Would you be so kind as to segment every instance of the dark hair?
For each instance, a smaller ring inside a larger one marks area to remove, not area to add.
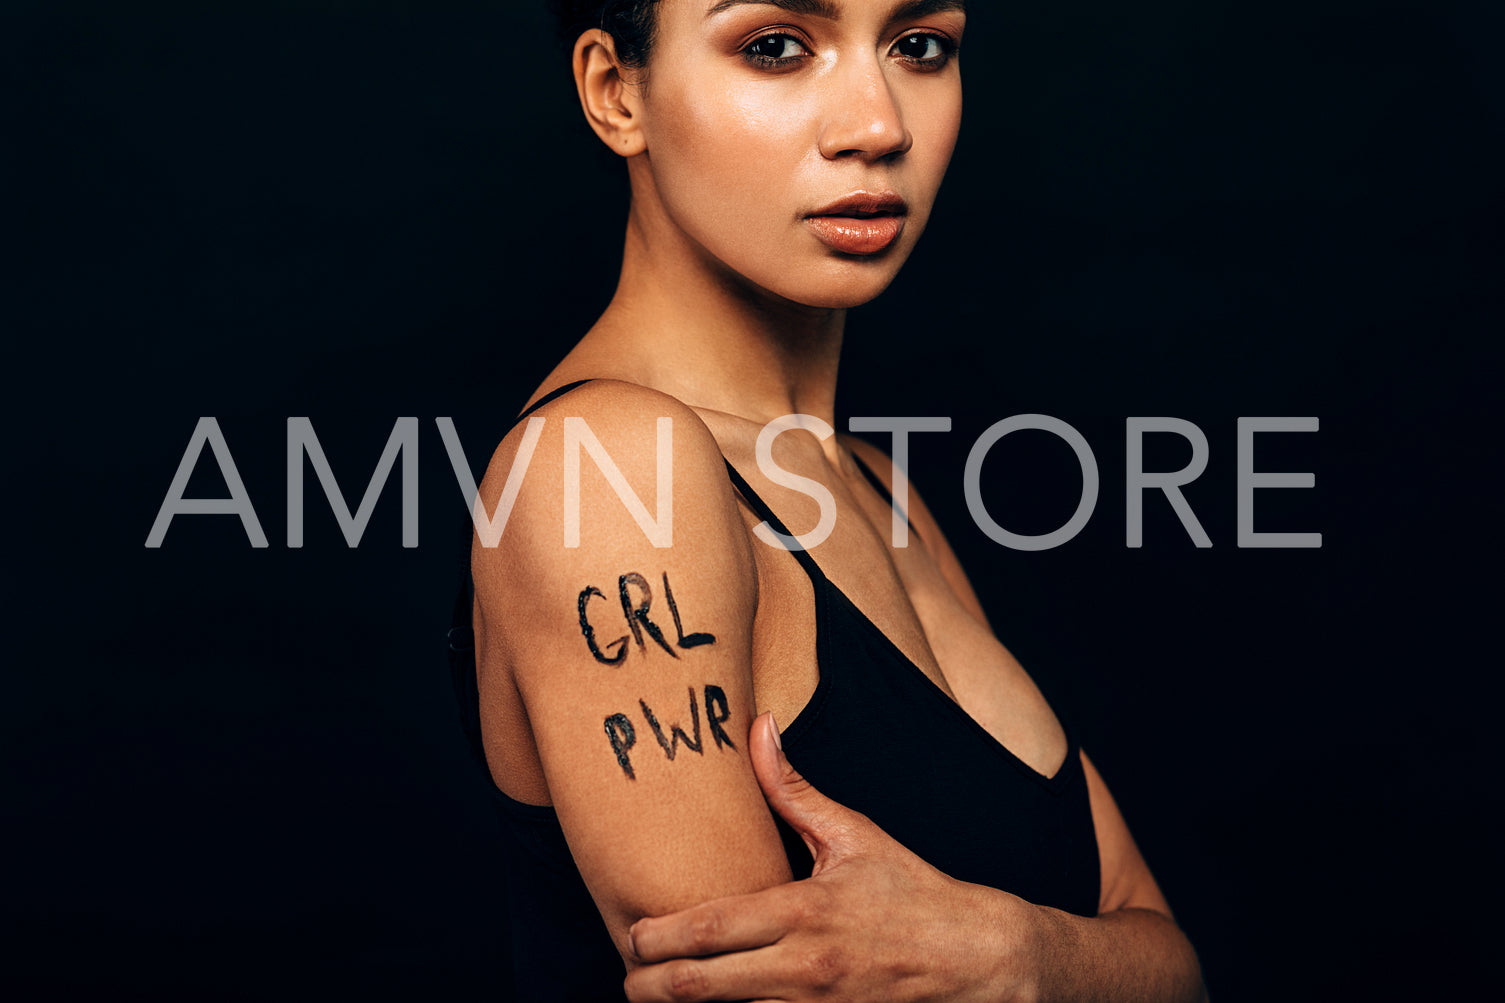
[[[656,29],[656,7],[659,0],[550,0],[567,45],[572,45],[581,33],[594,28],[600,28],[612,36],[618,58],[625,64],[638,70],[647,65]]]

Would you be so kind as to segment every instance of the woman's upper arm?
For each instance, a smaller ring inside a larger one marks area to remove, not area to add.
[[[1101,884],[1099,912],[1106,913],[1125,908],[1141,908],[1153,910],[1173,919],[1170,908],[1132,836],[1111,794],[1086,753],[1082,751],[1080,755],[1088,787],[1091,810],[1099,849]]]
[[[479,606],[483,701],[494,673],[508,676],[520,695],[553,805],[582,876],[625,958],[627,927],[643,916],[664,914],[718,896],[760,889],[790,879],[787,859],[749,762],[747,736],[755,713],[751,680],[751,640],[757,585],[749,543],[716,443],[694,413],[667,396],[629,385],[599,381],[570,393],[535,413],[545,421],[500,543],[495,549],[474,543],[472,564]],[[493,512],[513,465],[522,426],[500,448],[481,487],[480,502]],[[578,546],[566,546],[566,521],[578,510]],[[672,450],[660,456],[662,418],[669,418]],[[672,484],[672,516],[657,496],[659,483]],[[566,483],[578,451],[578,493]],[[640,507],[622,498],[635,493]]]

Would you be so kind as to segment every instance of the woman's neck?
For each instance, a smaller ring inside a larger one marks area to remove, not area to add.
[[[718,411],[762,424],[789,413],[811,414],[834,425],[834,396],[846,310],[814,308],[784,300],[749,284],[704,251],[658,213],[640,211],[636,202],[627,227],[622,271],[614,298],[601,318],[571,354],[569,369],[593,370],[589,375],[616,376],[671,394],[691,406]]]

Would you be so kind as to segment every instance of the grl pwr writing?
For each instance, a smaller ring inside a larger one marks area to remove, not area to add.
[[[675,644],[671,645],[660,625],[652,618],[653,591],[647,578],[634,570],[618,576],[617,591],[621,613],[641,656],[649,654],[648,639],[674,659],[680,658],[678,651],[716,644],[715,635],[704,632],[686,632],[667,572],[662,573],[663,594],[675,631]],[[699,703],[694,686],[688,688],[689,712],[689,732],[677,722],[670,722],[667,732],[646,699],[638,700],[639,711],[668,761],[674,761],[681,747],[703,757],[704,753]],[[602,589],[588,584],[577,596],[577,615],[582,636],[593,659],[606,666],[620,667],[628,656],[629,634],[625,634],[601,647],[591,620],[593,599],[612,606]],[[629,754],[637,742],[638,729],[625,713],[615,713],[604,719],[604,731],[619,766],[629,780],[637,779]],[[731,717],[726,694],[721,687],[706,683],[703,690],[706,722],[717,749],[736,747],[722,725]]]

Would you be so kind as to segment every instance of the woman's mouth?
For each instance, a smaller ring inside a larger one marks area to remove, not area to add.
[[[907,206],[902,198],[891,192],[877,193],[857,192],[807,215],[805,220],[818,240],[835,250],[847,254],[864,256],[877,254],[891,246],[903,230],[907,216]]]

